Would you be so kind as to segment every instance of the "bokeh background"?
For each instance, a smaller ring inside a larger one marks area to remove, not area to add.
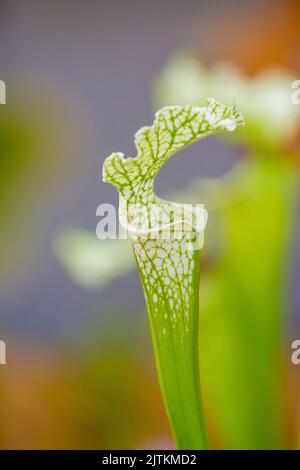
[[[101,169],[104,158],[115,150],[134,156],[133,134],[141,125],[150,124],[157,104],[153,88],[171,55],[180,52],[189,53],[208,66],[218,61],[230,61],[250,76],[274,64],[284,67],[296,78],[300,78],[300,9],[297,0],[243,1],[156,0],[148,1],[29,1],[3,0],[1,4],[0,27],[0,78],[7,83],[7,104],[0,108],[0,336],[7,344],[7,365],[0,368],[0,449],[172,448],[173,444],[164,411],[155,373],[142,291],[134,271],[95,288],[86,288],[74,280],[57,255],[56,244],[61,234],[69,228],[81,228],[93,233],[97,225],[96,208],[101,202],[118,203],[115,189],[101,182]],[[156,185],[160,194],[182,189],[197,177],[217,178],[233,168],[245,155],[244,147],[209,138],[190,150],[188,159],[175,159],[162,173]],[[289,339],[300,338],[300,277],[299,212],[296,208],[294,217],[293,252],[287,276],[289,314],[286,320],[288,331],[286,336],[285,373],[289,378],[284,398],[289,404],[286,420],[291,422],[284,446],[293,446],[296,440],[299,371],[289,361]],[[297,135],[284,145],[294,154],[299,154],[299,140]],[[217,446],[223,445],[214,425]]]

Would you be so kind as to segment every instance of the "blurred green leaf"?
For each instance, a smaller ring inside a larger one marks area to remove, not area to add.
[[[236,170],[229,194],[226,187],[218,190],[223,210],[218,212],[219,222],[216,226],[219,235],[225,242],[219,259],[213,263],[204,276],[200,294],[202,317],[200,333],[200,353],[203,366],[203,382],[221,440],[225,448],[242,449],[259,449],[284,448],[287,438],[284,419],[283,351],[286,332],[287,299],[286,294],[288,261],[291,257],[294,226],[293,216],[296,187],[295,172],[281,159],[266,159],[262,156],[257,160],[246,161]],[[214,217],[210,218],[210,228],[214,231]],[[234,197],[230,196],[234,186],[236,190]]]
[[[65,267],[73,279],[83,286],[90,288],[103,287],[117,277],[130,271],[134,266],[134,258],[131,250],[129,241],[120,239],[114,240],[101,240],[97,239],[96,234],[88,231],[72,229],[66,229],[57,236],[55,243],[55,250],[58,257]]]

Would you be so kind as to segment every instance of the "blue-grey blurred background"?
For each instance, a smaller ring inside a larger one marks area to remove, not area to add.
[[[0,370],[3,428],[0,432],[0,445],[4,448],[52,448],[173,446],[163,412],[152,361],[143,297],[136,273],[132,272],[99,289],[84,289],[69,276],[54,252],[55,241],[63,229],[77,226],[94,232],[97,224],[96,209],[101,202],[117,203],[116,190],[101,181],[102,162],[113,151],[121,151],[126,155],[135,155],[133,137],[137,128],[152,123],[154,113],[153,84],[171,55],[179,51],[192,54],[208,65],[218,61],[232,61],[250,75],[264,67],[276,63],[300,73],[299,45],[300,35],[299,9],[294,1],[245,1],[154,0],[72,1],[2,0],[0,20],[0,77],[7,85],[7,104],[0,107],[0,338],[7,342],[7,365]],[[212,139],[188,150],[189,159],[176,159],[162,171],[156,187],[161,194],[182,188],[199,176],[220,176],[243,158],[244,149]],[[299,279],[299,242],[289,283],[294,326],[300,308]],[[92,403],[98,401],[99,412],[95,417]],[[128,432],[128,421],[134,430]],[[25,431],[30,424],[32,432]]]

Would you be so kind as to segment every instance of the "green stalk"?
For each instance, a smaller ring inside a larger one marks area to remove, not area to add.
[[[127,230],[132,243],[146,300],[159,379],[166,409],[178,448],[183,449],[207,449],[208,441],[204,421],[199,383],[198,334],[198,304],[200,256],[199,249],[199,235],[204,229],[207,215],[205,209],[161,200],[154,194],[154,179],[160,169],[172,154],[207,135],[220,130],[233,130],[244,121],[234,107],[225,107],[211,98],[205,108],[171,106],[157,112],[153,126],[142,128],[136,135],[137,157],[125,159],[122,153],[114,153],[105,160],[103,172],[104,181],[114,184],[120,193],[120,222]]]
[[[145,263],[140,255],[141,251],[146,252],[144,244],[134,242],[134,248],[147,306],[157,370],[165,406],[178,449],[204,449],[208,448],[208,442],[202,407],[199,380],[199,362],[197,334],[198,329],[199,301],[198,296],[200,256],[199,250],[191,251],[184,277],[191,280],[192,289],[180,284],[182,273],[184,268],[182,263],[172,263],[172,259],[176,258],[177,251],[175,250],[172,242],[159,244],[161,250],[163,245],[168,251],[168,256],[162,261],[166,264],[171,260],[174,276],[179,282],[165,284],[168,277],[162,277],[155,264],[151,261],[151,274],[155,279],[153,286],[146,282],[144,274]]]

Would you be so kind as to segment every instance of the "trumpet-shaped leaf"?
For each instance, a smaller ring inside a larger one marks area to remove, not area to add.
[[[158,112],[153,125],[139,130],[136,135],[137,157],[126,159],[122,153],[114,153],[106,159],[103,169],[103,181],[114,184],[120,194],[120,221],[127,230],[131,239],[144,291],[149,317],[158,373],[166,408],[177,444],[181,449],[201,449],[207,447],[207,440],[200,395],[198,364],[198,349],[197,344],[198,328],[199,258],[199,244],[192,243],[204,229],[207,217],[204,207],[188,207],[182,204],[162,200],[154,194],[154,179],[160,169],[173,154],[192,143],[215,132],[226,130],[232,131],[243,123],[242,115],[233,107],[227,107],[210,98],[206,107],[174,106],[164,108]]]

